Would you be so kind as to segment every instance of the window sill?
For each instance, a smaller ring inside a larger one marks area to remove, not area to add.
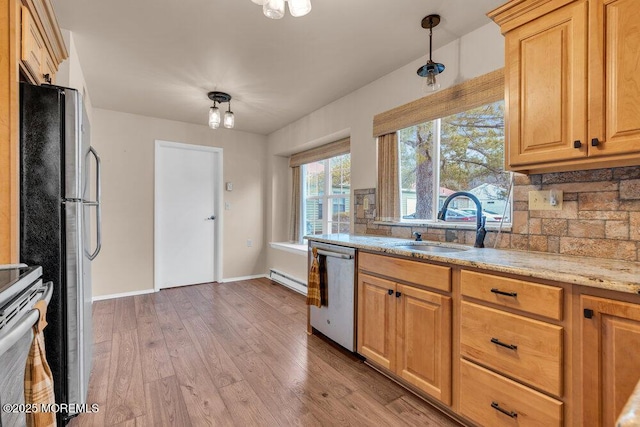
[[[299,244],[287,242],[270,242],[269,244],[271,248],[306,256],[308,252],[308,248],[306,244]]]
[[[433,221],[421,221],[417,220],[415,221],[404,221],[400,222],[388,221],[373,221],[373,224],[378,225],[392,226],[411,227],[422,227],[430,229],[443,229],[466,230],[476,231],[476,222],[460,223],[440,221],[437,222]],[[488,231],[496,231],[500,230],[500,223],[486,223],[485,228]],[[502,226],[502,232],[512,232],[512,223],[504,223]]]

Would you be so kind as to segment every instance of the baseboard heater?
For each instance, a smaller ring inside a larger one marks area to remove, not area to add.
[[[306,296],[307,292],[307,284],[304,282],[280,271],[275,269],[270,270],[269,278],[274,281],[282,285],[300,293]]]

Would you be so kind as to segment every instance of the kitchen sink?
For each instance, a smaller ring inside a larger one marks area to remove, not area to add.
[[[467,248],[452,247],[439,245],[429,244],[408,244],[406,245],[402,245],[394,246],[394,248],[402,249],[407,250],[418,252],[445,253],[450,252],[460,252],[468,250]]]

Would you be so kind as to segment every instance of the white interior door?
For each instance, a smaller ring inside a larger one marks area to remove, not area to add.
[[[221,149],[160,141],[156,141],[155,192],[155,289],[216,281],[216,252],[219,229],[216,223],[220,221],[217,201],[221,182]]]

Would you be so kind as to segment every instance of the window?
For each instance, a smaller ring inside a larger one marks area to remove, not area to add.
[[[399,152],[400,210],[402,221],[421,220],[434,220],[447,197],[456,191],[466,191],[476,196],[482,204],[483,214],[489,223],[500,221],[504,215],[505,222],[511,222],[511,204],[509,198],[510,174],[503,171],[504,159],[504,101],[497,101],[489,104],[399,130],[397,134]],[[469,199],[460,197],[453,200],[448,208],[446,221],[451,221],[476,223],[476,205]]]
[[[303,226],[302,235],[309,235],[339,233],[349,233],[351,228],[350,223],[350,154],[344,154],[327,159],[302,165],[302,222]]]

